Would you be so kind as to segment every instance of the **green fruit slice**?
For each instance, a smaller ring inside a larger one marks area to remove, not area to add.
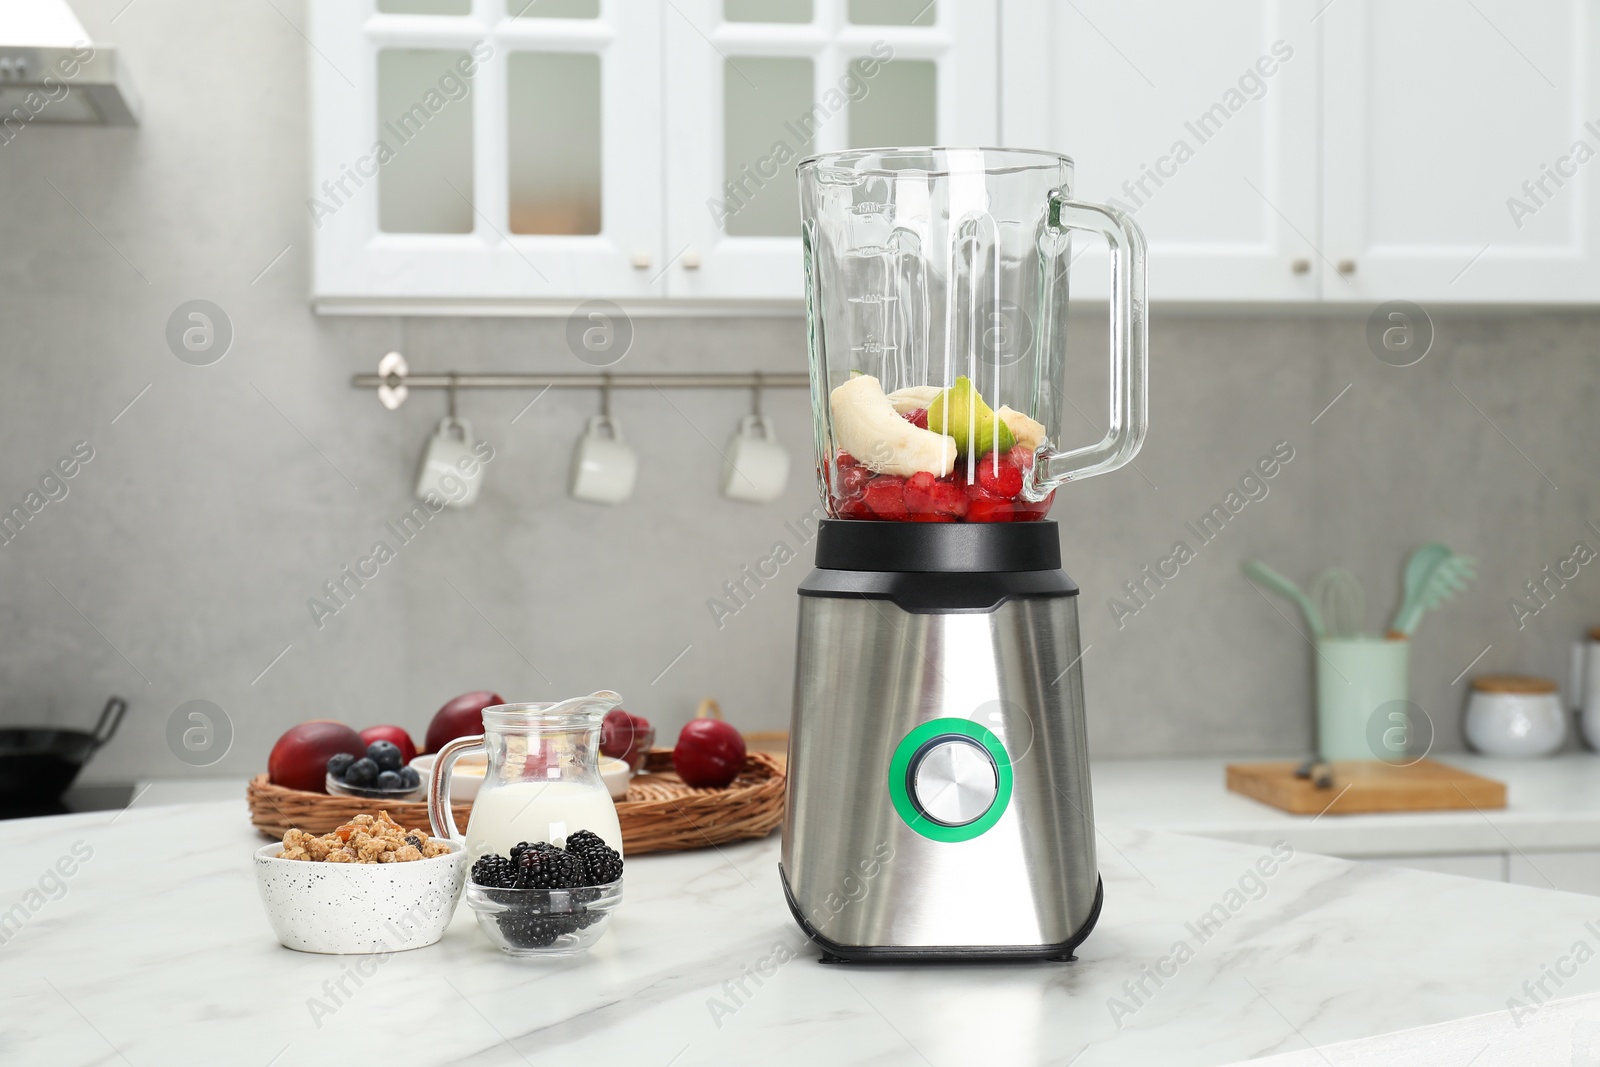
[[[992,451],[1006,452],[1017,443],[1011,430],[984,401],[967,377],[959,376],[952,387],[945,390],[928,406],[928,429],[934,432],[954,437],[960,454],[979,456]]]

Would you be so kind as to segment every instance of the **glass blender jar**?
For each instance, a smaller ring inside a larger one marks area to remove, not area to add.
[[[809,354],[821,490],[830,516],[847,519],[923,522],[1011,522],[1043,519],[1060,484],[1120,468],[1138,452],[1146,430],[1146,323],[1144,241],[1138,227],[1120,211],[1071,199],[1073,161],[1048,151],[979,148],[896,148],[848,151],[811,157],[800,164]],[[1112,247],[1111,364],[1108,430],[1099,442],[1064,448],[1065,326],[1072,230],[1101,234]]]

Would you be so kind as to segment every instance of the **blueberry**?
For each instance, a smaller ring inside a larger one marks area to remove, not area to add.
[[[336,779],[342,779],[355,760],[354,756],[344,751],[331,756],[327,764],[327,771]]]
[[[407,766],[398,771],[403,787],[409,789],[414,789],[420,787],[420,773],[413,767]]]
[[[346,784],[356,786],[367,786],[372,784],[378,776],[378,767],[371,758],[362,758],[353,762],[347,770],[344,779]]]
[[[385,770],[378,774],[376,781],[376,788],[387,791],[397,791],[403,788],[403,781],[401,776],[398,772],[391,770]]]
[[[402,764],[401,753],[399,749],[394,743],[384,740],[379,740],[370,744],[367,749],[367,758],[373,761],[380,771],[398,771]]]

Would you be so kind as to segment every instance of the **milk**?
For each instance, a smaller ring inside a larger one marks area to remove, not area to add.
[[[567,781],[519,781],[485,787],[475,798],[466,831],[467,850],[472,861],[489,852],[505,854],[517,843],[546,841],[561,845],[569,835],[587,829],[599,835],[612,849],[622,852],[622,836],[615,806],[604,784]]]

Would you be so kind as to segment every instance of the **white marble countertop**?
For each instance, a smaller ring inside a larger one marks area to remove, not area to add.
[[[1459,753],[1436,754],[1436,760],[1507,784],[1507,807],[1503,810],[1311,816],[1294,816],[1225,789],[1225,766],[1232,762],[1267,762],[1264,757],[1094,762],[1092,768],[1095,814],[1099,820],[1260,845],[1284,839],[1300,850],[1345,856],[1377,856],[1428,853],[1504,852],[1508,849],[1600,849],[1600,755],[1577,752],[1540,760],[1492,759]]]
[[[1259,881],[1251,874],[1268,849],[1102,824],[1100,861],[1107,891],[1104,915],[1074,964],[822,967],[787,915],[776,875],[777,840],[628,861],[626,896],[610,931],[588,956],[560,963],[513,962],[488,945],[464,907],[439,945],[389,957],[319,1027],[310,1005],[359,958],[298,954],[277,945],[258,903],[249,854],[260,842],[239,799],[0,823],[0,914],[12,917],[0,937],[0,1062],[11,1064],[385,1064],[914,1064],[1223,1064],[1487,1013],[1500,1048],[1516,1049],[1521,1033],[1504,1008],[1581,941],[1600,947],[1600,909],[1593,898],[1296,854]],[[1587,961],[1541,998],[1600,992],[1600,962]],[[75,845],[90,856],[59,882],[46,874]],[[1204,938],[1189,926],[1219,905],[1227,918]],[[1145,968],[1167,971],[1158,987]]]

